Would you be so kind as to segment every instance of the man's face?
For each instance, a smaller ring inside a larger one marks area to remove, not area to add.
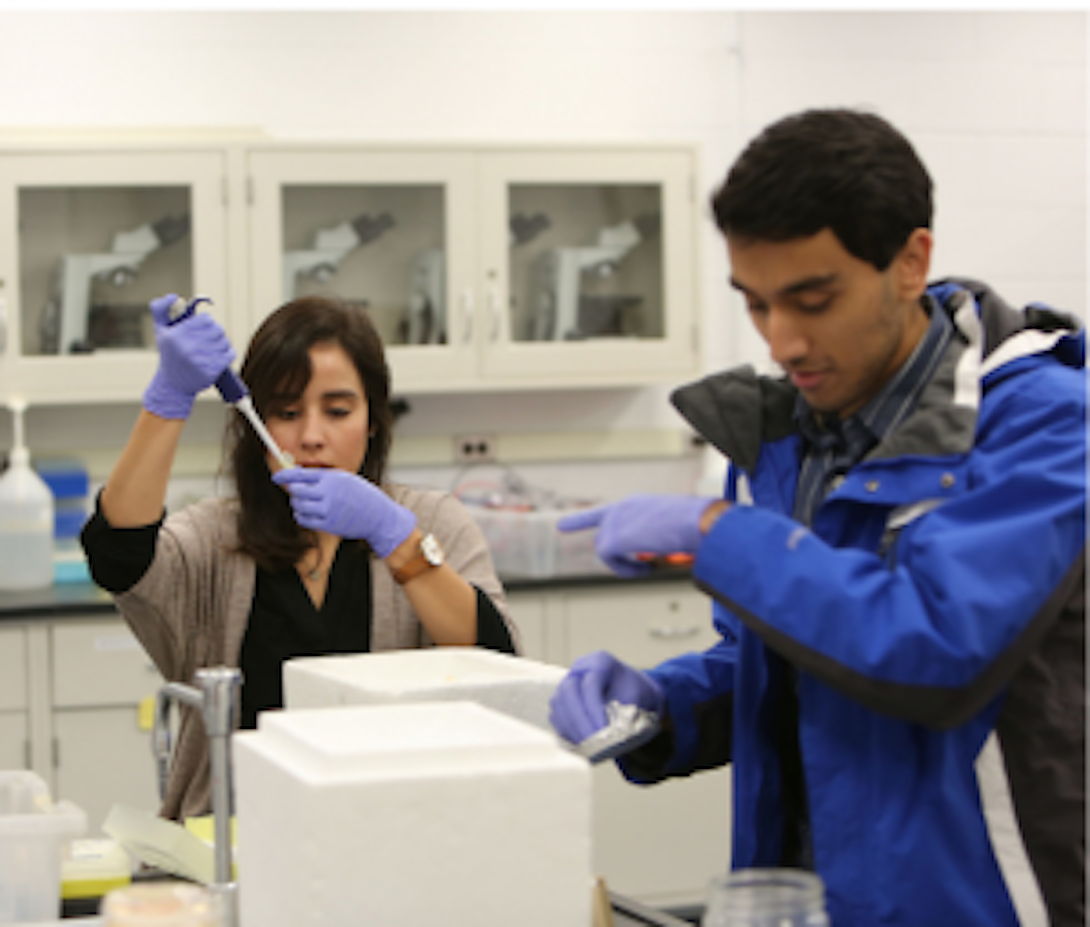
[[[884,272],[850,254],[831,230],[825,229],[810,237],[778,242],[727,239],[732,285],[744,294],[753,323],[769,346],[772,359],[782,367],[808,404],[817,411],[846,418],[862,408],[906,361],[929,324],[919,301],[926,284],[931,238],[927,229],[917,229]]]

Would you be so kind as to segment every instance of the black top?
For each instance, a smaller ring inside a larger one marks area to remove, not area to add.
[[[257,712],[283,707],[282,664],[293,657],[370,652],[372,602],[370,552],[361,543],[340,542],[330,572],[325,598],[320,608],[316,608],[294,567],[273,571],[257,568],[253,600],[238,660],[243,677],[240,727],[255,728]],[[129,590],[140,580],[152,562],[161,521],[143,528],[112,528],[97,506],[80,535],[97,584],[115,595]],[[488,595],[477,589],[477,645],[511,654],[516,651],[505,621]],[[359,602],[368,603],[362,621]]]

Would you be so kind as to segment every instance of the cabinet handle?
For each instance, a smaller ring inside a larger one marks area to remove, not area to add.
[[[0,295],[0,352],[6,350],[7,342],[8,317],[7,314],[7,302],[6,297]],[[3,281],[0,281],[1,286]]]
[[[494,342],[498,340],[501,323],[501,312],[499,288],[494,283],[488,286],[488,299],[491,318],[491,340]]]
[[[463,342],[469,344],[472,339],[474,319],[474,294],[472,289],[467,287],[462,291],[462,311],[464,322]]]
[[[656,626],[649,629],[650,636],[659,640],[674,640],[693,637],[700,633],[700,627],[695,625],[681,627],[675,626]]]

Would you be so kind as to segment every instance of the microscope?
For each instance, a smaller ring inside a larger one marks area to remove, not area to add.
[[[114,235],[110,251],[97,254],[66,254],[61,257],[54,283],[54,293],[40,322],[41,354],[89,353],[95,347],[88,335],[93,283],[97,280],[107,281],[116,286],[125,286],[137,277],[141,265],[150,254],[185,237],[190,231],[189,215],[177,217],[170,216]]]
[[[283,289],[284,299],[289,300],[295,297],[298,276],[304,276],[323,285],[335,275],[341,262],[354,250],[376,239],[395,224],[389,213],[383,213],[375,217],[364,213],[356,218],[316,232],[311,249],[285,252],[283,259]]]
[[[407,317],[407,334],[405,340],[407,344],[441,344],[446,342],[445,281],[445,256],[442,249],[430,248],[421,251],[414,257],[411,269],[410,294]]]
[[[593,245],[553,248],[541,253],[535,262],[533,272],[533,317],[531,321],[530,340],[539,341],[580,339],[585,336],[579,319],[580,295],[584,273],[604,278],[611,276],[628,253],[644,239],[640,221],[633,220],[600,229]]]

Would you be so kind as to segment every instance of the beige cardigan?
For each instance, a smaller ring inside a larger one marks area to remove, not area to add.
[[[237,552],[236,500],[208,498],[167,518],[159,533],[155,557],[149,569],[133,588],[114,597],[117,607],[166,680],[192,684],[197,668],[216,666],[238,667],[242,641],[250,614],[256,580],[256,565],[250,556]],[[482,533],[462,504],[452,494],[393,485],[386,487],[394,499],[414,512],[422,532],[435,534],[444,548],[447,562],[467,581],[488,595],[504,617],[516,649],[520,650],[517,630],[507,614],[505,598]],[[208,813],[211,803],[208,742],[199,713],[183,706],[180,713],[180,726],[161,814],[175,819]],[[372,652],[433,646],[402,589],[394,582],[383,560],[372,558]],[[368,603],[360,602],[361,613],[366,613]]]

